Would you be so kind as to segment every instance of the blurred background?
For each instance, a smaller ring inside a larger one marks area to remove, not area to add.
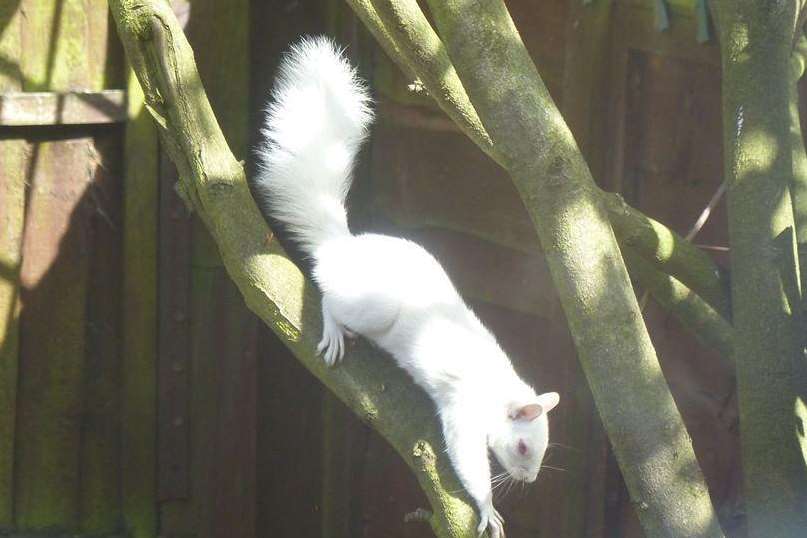
[[[413,477],[392,449],[333,398],[246,309],[199,220],[189,214],[175,192],[176,171],[161,148],[136,83],[131,80],[104,0],[0,0],[0,536],[398,538],[432,536],[425,523],[404,523],[404,515],[427,504]],[[209,98],[236,157],[249,161],[261,114],[281,53],[302,34],[327,33],[336,38],[372,84],[378,118],[362,156],[350,202],[353,228],[397,233],[418,240],[438,257],[479,316],[492,328],[519,371],[539,389],[561,392],[561,405],[550,418],[554,443],[537,484],[513,490],[498,501],[511,538],[641,537],[642,533],[581,372],[530,221],[508,177],[466,138],[383,54],[345,4],[336,0],[180,0],[171,2],[190,39]],[[520,32],[600,184],[684,235],[690,232],[722,181],[719,54],[696,0],[508,0]],[[731,536],[744,537],[734,381],[730,366],[701,346],[650,300],[643,309],[664,370],[691,434],[724,529]],[[694,239],[722,262],[727,261],[725,205],[719,201]]]

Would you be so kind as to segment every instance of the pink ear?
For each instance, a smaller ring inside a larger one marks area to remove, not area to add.
[[[559,395],[555,392],[549,392],[537,396],[536,401],[525,405],[513,408],[509,415],[512,420],[531,421],[550,411],[559,404]]]
[[[557,406],[559,402],[559,394],[555,392],[548,392],[538,396],[538,404],[543,408],[543,412],[547,413]]]
[[[512,420],[531,421],[537,418],[542,414],[543,410],[542,406],[537,403],[530,403],[518,408],[514,409],[510,416]]]

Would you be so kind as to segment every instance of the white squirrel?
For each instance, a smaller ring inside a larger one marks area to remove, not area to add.
[[[548,443],[547,413],[557,405],[560,397],[554,392],[538,394],[520,378],[495,339],[464,302],[439,263],[423,248],[408,240],[377,234],[352,235],[347,224],[345,201],[351,184],[354,159],[372,121],[369,92],[335,44],[326,37],[304,38],[284,57],[263,126],[264,144],[257,149],[258,172],[253,180],[253,191],[268,214],[286,225],[288,233],[313,260],[313,276],[322,291],[323,336],[318,348],[327,364],[333,366],[343,358],[345,337],[360,334],[390,353],[396,361],[432,398],[438,411],[449,457],[461,482],[479,508],[479,534],[489,528],[493,538],[504,536],[503,520],[492,504],[491,475],[488,448],[512,478],[531,483],[537,478]]]

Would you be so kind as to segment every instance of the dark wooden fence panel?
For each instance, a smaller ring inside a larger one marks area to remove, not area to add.
[[[122,121],[120,94],[91,93],[122,83],[120,48],[111,46],[106,3],[101,0],[20,1],[0,3],[2,64],[0,70],[3,111],[0,129],[3,163],[0,169],[3,267],[0,313],[3,319],[0,381],[3,415],[0,434],[0,528],[47,529],[100,534],[118,531],[120,519],[120,449],[119,436],[121,240],[121,127],[101,125]],[[25,96],[14,91],[39,91],[36,104],[46,115],[31,115]]]
[[[87,254],[89,267],[85,336],[84,395],[80,470],[81,476],[80,529],[90,534],[111,532],[119,527],[121,505],[120,494],[120,413],[121,349],[122,241],[122,150],[119,132],[113,137],[97,138],[94,151],[89,153],[90,160],[99,163],[94,170],[93,184],[88,201],[90,250]]]
[[[84,198],[89,185],[85,158],[92,143],[87,137],[57,142],[45,142],[32,145],[28,165],[31,193],[26,214],[21,275],[22,305],[18,415],[15,509],[18,526],[25,528],[56,528],[75,529],[78,525],[80,484],[79,479],[79,454],[83,397],[83,378],[88,267],[86,254],[89,250]]]
[[[392,449],[332,398],[246,310],[204,229],[175,193],[176,172],[162,153],[136,85],[129,83],[127,112],[122,93],[65,96],[54,92],[126,88],[121,59],[103,0],[0,0],[0,234],[0,409],[0,479],[0,529],[42,530],[99,535],[119,533],[135,537],[426,537],[430,529],[402,519],[425,502],[412,476]],[[458,132],[427,99],[407,92],[408,81],[384,56],[341,1],[172,1],[185,25],[214,109],[237,156],[246,159],[280,55],[301,34],[327,32],[338,37],[376,87],[378,120],[360,168],[351,200],[352,226],[410,236],[434,252],[525,375],[541,389],[561,391],[562,404],[552,417],[553,443],[547,469],[536,484],[499,499],[511,536],[639,537],[641,532],[580,369],[531,224],[508,177]],[[685,234],[721,181],[719,65],[714,44],[697,44],[694,13],[680,2],[671,2],[671,28],[661,33],[654,27],[653,4],[644,0],[508,2],[525,42],[572,127],[598,181]],[[733,379],[728,366],[706,351],[651,302],[644,310],[666,374],[689,428],[728,535],[743,536]],[[31,128],[9,115],[16,90],[43,91],[51,108]],[[719,204],[695,241],[714,247],[726,245],[725,208]],[[118,121],[129,116],[127,128],[98,124]]]

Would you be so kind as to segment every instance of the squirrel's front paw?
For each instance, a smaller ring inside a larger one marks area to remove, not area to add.
[[[328,366],[333,366],[343,358],[345,349],[343,332],[339,326],[334,322],[326,318],[323,325],[323,336],[317,347],[317,351],[321,355]]]
[[[488,500],[482,508],[480,508],[480,522],[477,530],[480,537],[484,534],[485,530],[489,530],[489,534],[490,538],[505,538],[504,525],[504,521],[502,517],[494,507],[491,500]]]

